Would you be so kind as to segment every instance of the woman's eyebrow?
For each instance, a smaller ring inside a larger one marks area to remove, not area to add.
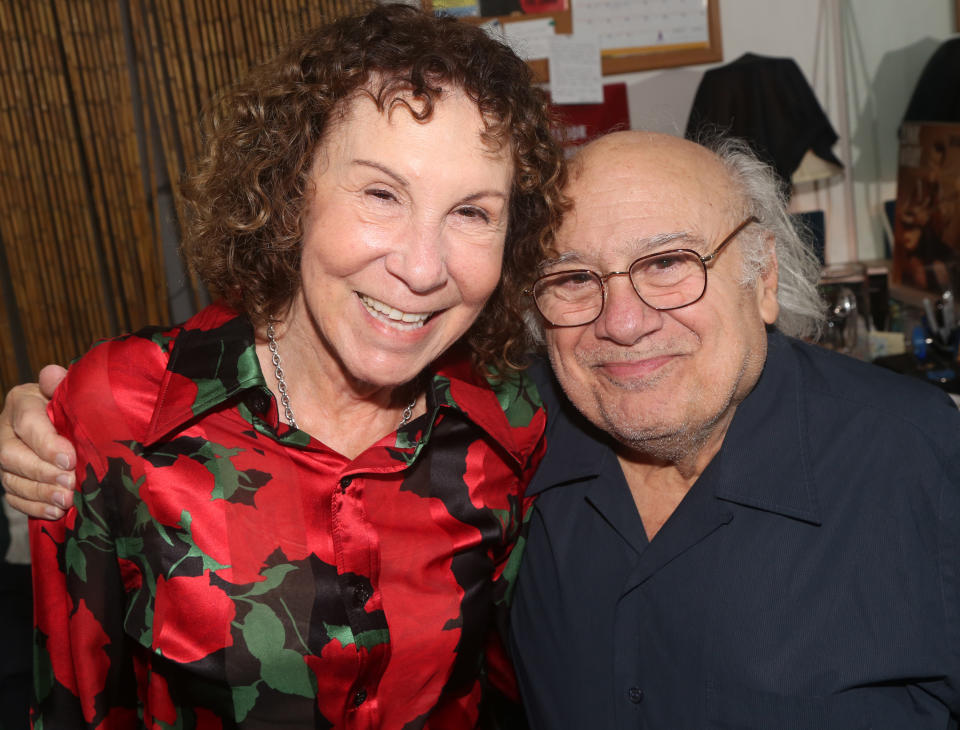
[[[483,189],[465,196],[461,202],[468,203],[484,198],[499,198],[505,200],[509,199],[509,192],[505,192],[501,190],[493,189]]]
[[[384,165],[375,161],[357,158],[359,159],[353,159],[352,164],[362,166],[371,167],[380,171],[392,178],[400,185],[404,187],[409,187],[409,181],[403,176]]]
[[[409,180],[399,173],[384,165],[375,161],[359,158],[352,160],[353,165],[370,167],[382,172],[392,178],[402,187],[409,187]],[[505,199],[509,199],[509,193],[501,190],[493,189],[483,189],[472,193],[464,197],[461,202],[465,203],[469,203],[485,197],[494,197]]]

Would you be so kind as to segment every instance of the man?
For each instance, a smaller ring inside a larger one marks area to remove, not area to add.
[[[580,156],[569,191],[574,203],[534,292],[545,321],[546,346],[561,390],[540,378],[549,416],[547,455],[529,489],[537,495],[512,611],[512,647],[529,717],[535,728],[768,729],[955,728],[960,696],[960,414],[936,389],[785,337],[770,325],[798,333],[816,305],[815,276],[788,226],[767,170],[729,144],[718,154],[673,137],[624,132],[597,141]],[[666,254],[668,249],[691,249],[694,254]],[[564,273],[581,268],[602,276]]]
[[[955,728],[960,677],[960,414],[936,390],[783,336],[807,332],[819,316],[815,265],[789,226],[770,171],[733,144],[716,153],[673,137],[627,132],[606,136],[580,154],[569,191],[575,204],[559,233],[555,259],[545,263],[533,296],[546,321],[544,337],[559,386],[544,367],[534,367],[551,417],[546,458],[531,487],[537,496],[512,616],[512,646],[531,723],[536,728],[804,728]],[[27,459],[0,432],[0,457],[12,452],[25,469]],[[36,485],[16,481],[23,494],[37,495]],[[68,448],[48,440],[48,458]],[[22,417],[27,429],[45,430],[32,418]]]

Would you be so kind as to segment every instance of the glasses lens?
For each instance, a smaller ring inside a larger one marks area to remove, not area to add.
[[[697,300],[703,294],[706,280],[705,269],[699,257],[691,251],[669,251],[637,260],[631,267],[629,272],[633,285],[640,296],[648,305],[657,309],[671,309],[685,306]]]
[[[554,325],[565,326],[577,326],[591,321],[599,315],[603,305],[603,299],[601,282],[597,275],[588,271],[573,271],[559,273],[542,278],[535,284],[534,293],[537,306],[545,318]]]

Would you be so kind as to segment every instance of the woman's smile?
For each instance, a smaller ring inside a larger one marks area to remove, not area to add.
[[[417,329],[421,328],[433,312],[423,312],[417,313],[405,312],[367,295],[358,293],[361,301],[368,311],[376,318],[390,325],[404,330]]]

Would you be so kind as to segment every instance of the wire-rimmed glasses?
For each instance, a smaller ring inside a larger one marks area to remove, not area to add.
[[[614,271],[603,274],[587,269],[568,270],[550,273],[538,278],[525,294],[532,295],[537,308],[548,323],[556,327],[570,327],[583,326],[594,322],[603,311],[607,294],[606,281],[615,276],[628,276],[637,295],[647,306],[659,311],[673,310],[688,306],[700,300],[706,291],[707,279],[707,267],[737,235],[749,225],[760,221],[751,215],[742,222],[716,246],[710,254],[703,256],[691,249],[677,249],[648,254],[637,259],[624,271]]]

